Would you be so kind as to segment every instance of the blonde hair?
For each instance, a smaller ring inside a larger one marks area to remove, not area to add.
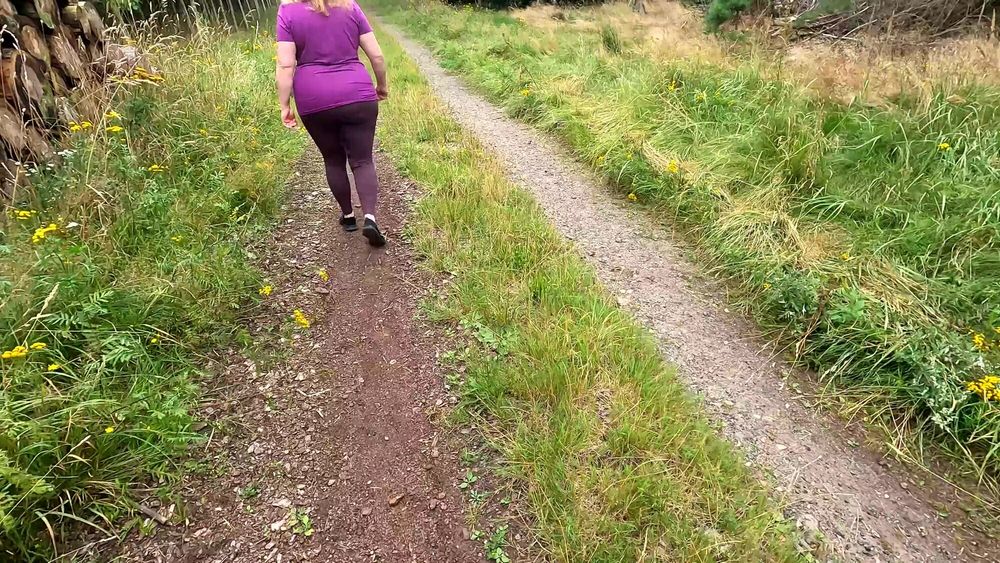
[[[308,2],[314,11],[324,14],[325,15],[329,14],[329,7],[344,9],[350,8],[355,0],[308,0]]]

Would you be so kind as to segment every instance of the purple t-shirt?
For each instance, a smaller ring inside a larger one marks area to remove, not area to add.
[[[329,15],[313,11],[308,3],[297,3],[280,4],[277,17],[277,42],[295,42],[296,48],[297,64],[293,82],[293,94],[299,114],[305,115],[353,103],[377,101],[377,95],[368,71],[358,58],[360,36],[372,31],[370,24],[359,6],[354,1],[349,8],[328,7]]]

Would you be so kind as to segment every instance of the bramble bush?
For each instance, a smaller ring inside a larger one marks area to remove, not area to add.
[[[192,39],[166,45],[143,41],[160,70],[142,69],[109,85],[103,118],[72,124],[60,162],[30,170],[31,187],[18,193],[4,223],[0,243],[0,333],[4,358],[0,362],[0,560],[47,560],[66,548],[76,533],[89,526],[110,534],[132,514],[131,489],[142,482],[165,494],[177,473],[178,459],[199,436],[192,430],[192,407],[197,399],[204,355],[230,343],[242,311],[256,294],[260,277],[251,266],[243,244],[264,236],[278,207],[283,170],[299,150],[301,138],[288,135],[274,115],[269,37],[231,36],[204,31]]]

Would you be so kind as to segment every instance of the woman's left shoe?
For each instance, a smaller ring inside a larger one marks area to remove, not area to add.
[[[346,232],[353,232],[357,230],[357,224],[356,217],[347,217],[342,215],[339,221],[339,223],[343,228]]]
[[[386,240],[375,221],[366,217],[362,233],[364,237],[368,239],[369,244],[375,247],[381,247],[385,245]]]

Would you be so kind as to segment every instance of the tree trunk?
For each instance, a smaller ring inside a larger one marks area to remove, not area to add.
[[[44,61],[46,65],[50,64],[50,54],[49,49],[42,31],[33,25],[22,25],[20,28],[19,47],[37,59]]]
[[[26,141],[25,128],[20,116],[7,105],[4,104],[0,106],[0,139],[7,149],[7,154],[19,155],[26,149]]]
[[[20,112],[26,117],[36,117],[40,114],[39,110],[44,93],[43,83],[35,69],[38,64],[27,59],[31,56],[25,52],[12,49],[3,49],[0,61],[0,88],[4,98],[13,109]]]
[[[57,32],[48,37],[48,41],[53,65],[60,70],[75,84],[84,80],[87,74],[87,69],[78,52],[76,42],[71,40],[71,36],[63,32],[60,28]]]

